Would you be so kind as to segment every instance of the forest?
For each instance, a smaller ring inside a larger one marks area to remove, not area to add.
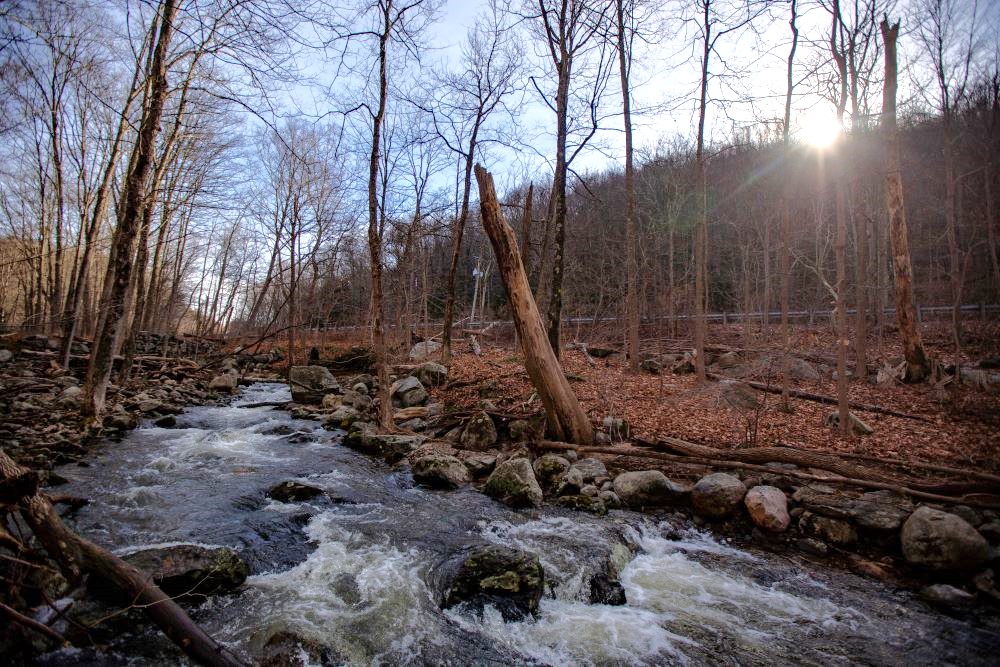
[[[930,664],[988,664],[1000,630],[1000,459],[1000,4],[982,0],[10,0],[0,5],[0,393],[0,617],[0,648],[16,664],[385,664]],[[878,645],[886,635],[922,639]],[[593,640],[569,640],[581,626]],[[910,615],[892,620],[891,603]]]

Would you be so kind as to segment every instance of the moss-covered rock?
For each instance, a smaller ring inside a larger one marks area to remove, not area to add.
[[[520,457],[507,460],[499,464],[487,480],[484,489],[484,493],[497,500],[513,507],[536,507],[540,505],[543,497],[541,489],[535,477],[531,462],[526,458]]]
[[[154,582],[170,596],[208,595],[231,592],[243,584],[249,574],[249,568],[236,551],[227,547],[211,548],[195,545],[184,544],[147,549],[123,556],[128,563],[152,576]]]
[[[497,608],[506,621],[519,620],[530,614],[536,613],[544,588],[544,572],[537,556],[505,547],[492,545],[476,548],[453,559],[445,566],[448,571],[446,590],[441,606],[447,608],[459,605],[466,605],[479,612],[487,605]]]

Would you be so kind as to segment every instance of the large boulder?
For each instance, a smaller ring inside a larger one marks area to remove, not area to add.
[[[648,506],[653,507],[677,504],[684,501],[690,492],[690,487],[678,484],[667,478],[662,472],[654,470],[624,472],[615,478],[613,484],[614,492],[626,506],[635,508]]]
[[[412,376],[417,378],[426,387],[434,387],[444,383],[448,376],[448,368],[439,363],[431,361],[428,361],[421,364],[411,372]]]
[[[415,460],[412,465],[412,472],[414,480],[419,484],[432,488],[453,489],[468,483],[471,479],[469,471],[465,464],[456,457],[442,454],[428,454]]]
[[[755,486],[748,491],[744,498],[744,503],[754,524],[760,528],[773,533],[784,532],[790,526],[790,517],[787,507],[787,499],[783,491],[773,486]]]
[[[372,426],[361,422],[362,427],[352,429],[344,439],[343,444],[348,447],[369,455],[380,457],[390,463],[394,463],[399,461],[422,445],[426,438],[422,436],[383,434],[376,433]]]
[[[714,473],[701,478],[692,489],[692,502],[695,512],[701,516],[709,518],[724,518],[732,514],[740,505],[747,491],[746,486],[735,476],[725,473]]]
[[[293,401],[303,403],[320,403],[326,393],[340,393],[340,385],[326,366],[312,366],[292,366],[289,372],[289,382]]]
[[[238,383],[238,374],[233,368],[213,377],[209,384],[208,390],[231,393],[237,389]]]
[[[856,529],[850,522],[817,514],[807,510],[802,513],[799,518],[799,528],[805,534],[819,539],[825,542],[843,546],[854,544],[858,538]]]
[[[393,406],[397,408],[406,408],[425,404],[429,396],[419,378],[411,376],[399,379],[390,386],[390,394]]]
[[[990,552],[988,542],[965,520],[953,514],[921,506],[904,523],[901,533],[902,552],[908,562],[934,570],[945,571],[962,571],[974,569],[987,561]]]
[[[411,361],[417,362],[421,362],[437,355],[443,345],[435,341],[423,341],[414,345],[411,349],[408,356]]]
[[[493,421],[489,414],[484,411],[476,414],[469,420],[462,432],[459,442],[461,448],[473,451],[484,451],[490,448],[496,443],[498,435]]]
[[[535,477],[531,463],[527,458],[520,457],[507,460],[499,464],[490,475],[484,488],[484,493],[497,500],[513,507],[538,507],[542,502],[543,496],[542,491]]]
[[[732,380],[723,380],[719,382],[720,390],[720,401],[722,406],[732,408],[738,411],[752,411],[760,408],[760,403],[757,392],[749,385],[743,382]]]
[[[462,554],[445,564],[445,593],[441,605],[442,609],[464,604],[479,612],[487,605],[496,607],[506,621],[517,621],[537,612],[544,587],[544,572],[537,556],[501,546],[491,545],[476,548]]]
[[[154,583],[170,596],[199,595],[208,595],[233,591],[243,584],[249,574],[249,568],[236,551],[227,547],[212,548],[186,544],[152,548],[129,554],[123,557],[125,561],[151,576]]]

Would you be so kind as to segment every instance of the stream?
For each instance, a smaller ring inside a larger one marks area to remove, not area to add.
[[[71,481],[59,491],[92,499],[71,518],[76,531],[120,554],[154,545],[188,543],[236,548],[250,565],[251,576],[238,594],[211,598],[190,611],[197,622],[248,661],[255,660],[269,636],[283,630],[328,647],[337,664],[424,665],[840,665],[997,664],[1000,633],[995,615],[944,615],[902,591],[845,572],[825,569],[787,556],[740,549],[683,523],[618,510],[603,518],[549,507],[536,511],[512,511],[472,489],[434,491],[415,486],[406,465],[391,466],[340,446],[342,434],[271,408],[241,408],[240,404],[289,399],[286,385],[260,384],[244,389],[230,405],[189,408],[169,430],[147,424],[95,454],[89,467],[65,466],[58,471]],[[547,590],[537,618],[508,623],[489,607],[481,617],[459,608],[442,611],[435,567],[460,548],[483,543],[503,544],[538,554],[545,571]],[[102,653],[70,648],[45,657],[44,665],[143,665],[188,664],[185,658],[152,627],[120,634]],[[629,601],[624,607],[588,604],[589,576],[615,543],[626,543],[634,553],[620,575]],[[331,498],[283,504],[266,498],[266,489],[288,479],[323,488]]]

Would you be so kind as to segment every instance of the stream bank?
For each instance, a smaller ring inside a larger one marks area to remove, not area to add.
[[[974,610],[946,616],[905,591],[845,572],[818,567],[790,554],[776,555],[716,538],[669,511],[650,515],[617,509],[602,517],[556,507],[513,510],[468,487],[446,492],[416,486],[406,462],[393,465],[341,446],[345,434],[268,407],[242,408],[238,405],[288,400],[286,386],[256,385],[241,391],[233,404],[194,407],[177,416],[174,428],[144,425],[96,453],[89,467],[63,466],[67,492],[92,499],[73,517],[76,530],[123,555],[155,545],[187,543],[234,548],[248,565],[251,577],[235,592],[196,603],[191,613],[208,631],[250,661],[259,660],[281,640],[308,646],[338,664],[645,664],[906,663],[990,664],[998,630],[995,617]],[[440,608],[442,591],[434,573],[458,551],[493,543],[537,555],[547,581],[537,615],[506,623],[498,612]],[[43,664],[172,664],[184,661],[172,645],[146,626],[131,624],[101,636],[101,650],[75,649],[48,655]],[[615,543],[626,546],[630,557],[619,572],[627,605],[591,604],[590,579]],[[306,501],[281,502],[266,497],[268,490],[289,480],[321,489],[322,494]]]

